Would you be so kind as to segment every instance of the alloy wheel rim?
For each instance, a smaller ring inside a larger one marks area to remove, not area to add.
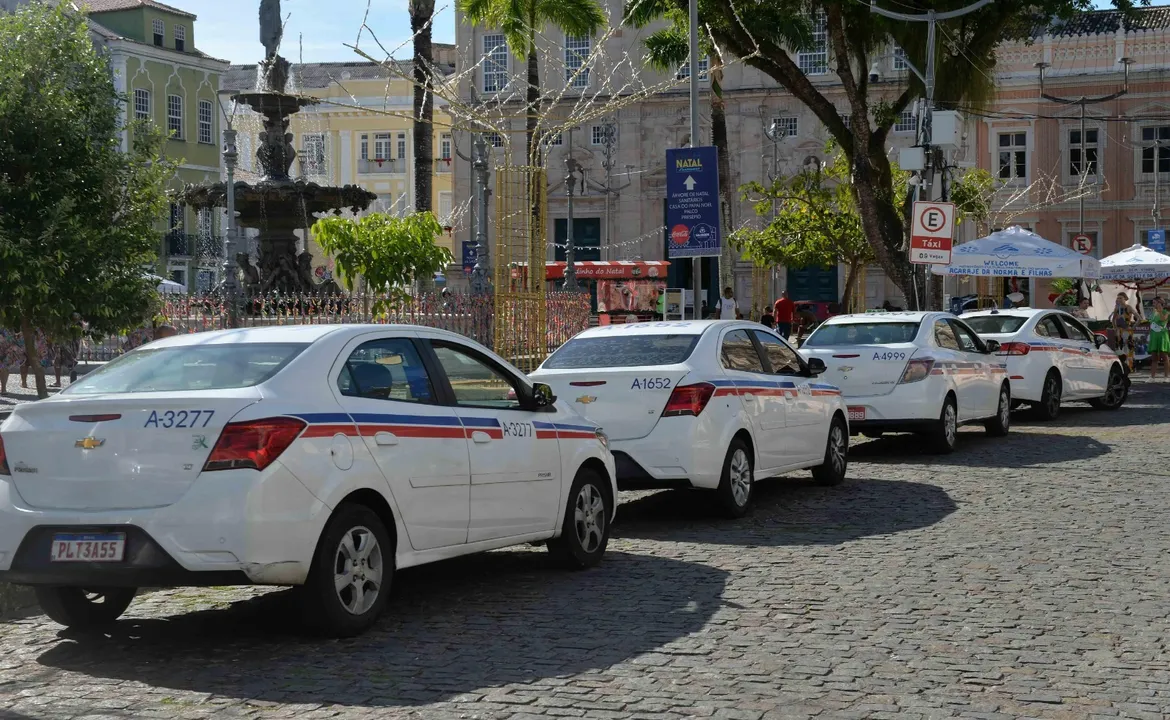
[[[729,470],[729,475],[732,494],[737,505],[741,507],[747,504],[750,495],[752,482],[750,465],[745,450],[737,448],[733,454]]]
[[[334,584],[336,594],[343,608],[352,615],[361,615],[369,611],[377,601],[381,591],[384,569],[382,549],[374,533],[365,526],[354,526],[343,536],[337,547],[334,564]]]
[[[945,412],[944,420],[946,440],[949,445],[955,444],[957,432],[957,419],[955,410],[953,404],[948,403]]]
[[[839,474],[843,474],[845,470],[846,444],[844,433],[839,425],[834,425],[830,434],[829,447],[831,463],[835,473]]]
[[[1120,374],[1113,370],[1109,377],[1109,381],[1105,400],[1107,404],[1112,405],[1118,402],[1121,396],[1122,388],[1124,382]]]
[[[577,540],[583,550],[587,553],[596,552],[603,542],[606,518],[605,513],[605,506],[600,491],[592,484],[586,483],[579,491],[575,500],[574,511],[574,524]]]

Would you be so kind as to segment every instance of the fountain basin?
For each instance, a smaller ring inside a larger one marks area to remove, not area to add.
[[[310,225],[315,214],[329,212],[339,214],[345,208],[356,214],[367,209],[377,195],[357,185],[325,186],[299,179],[285,180],[265,180],[252,184],[242,181],[235,182],[235,208],[239,216],[241,225],[248,227],[259,227],[256,222],[287,224],[298,228]],[[227,183],[214,183],[188,186],[183,193],[183,201],[195,208],[226,207]]]

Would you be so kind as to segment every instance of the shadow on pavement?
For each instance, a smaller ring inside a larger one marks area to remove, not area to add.
[[[486,688],[604,670],[700,630],[719,607],[728,573],[699,564],[654,556],[609,552],[600,567],[579,573],[554,570],[544,552],[508,551],[483,554],[403,571],[382,621],[367,635],[346,641],[316,640],[297,635],[292,591],[274,592],[218,610],[204,610],[164,619],[126,619],[102,636],[62,633],[63,641],[38,657],[42,665],[96,677],[130,680],[157,687],[287,703],[300,702],[390,706],[437,702]]]
[[[615,532],[620,537],[764,547],[795,545],[834,545],[870,536],[902,532],[930,526],[940,521],[956,509],[955,503],[941,487],[924,483],[887,480],[849,478],[842,486],[828,488],[817,486],[807,476],[803,478],[781,478],[758,482],[755,487],[754,507],[748,516],[739,520],[719,519],[709,493],[688,491],[668,491],[646,496],[620,506]]]
[[[1097,428],[1108,427],[1127,427],[1157,425],[1167,422],[1166,406],[1170,401],[1170,383],[1142,381],[1135,381],[1125,404],[1116,411],[1096,410],[1086,403],[1075,402],[1063,405],[1058,419],[1051,423],[1037,419],[1026,408],[1013,413],[1013,423],[1022,427],[1044,427],[1048,426]]]
[[[1024,432],[1009,433],[1006,437],[991,437],[974,427],[960,429],[956,451],[949,455],[934,455],[920,436],[909,434],[895,434],[872,440],[855,439],[849,454],[851,462],[865,463],[926,464],[930,465],[993,468],[1013,468],[1092,459],[1112,452],[1110,447],[1087,435],[1068,435],[1052,433]]]

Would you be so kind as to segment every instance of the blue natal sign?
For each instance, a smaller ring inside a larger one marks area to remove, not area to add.
[[[721,248],[719,205],[719,183],[716,147],[669,148],[666,154],[667,224],[670,240],[667,254],[669,258],[719,256]]]
[[[471,274],[477,261],[476,242],[472,240],[462,242],[462,261],[463,269],[466,274]]]
[[[1156,252],[1165,253],[1166,249],[1166,229],[1155,229],[1149,231],[1147,237],[1148,248]]]

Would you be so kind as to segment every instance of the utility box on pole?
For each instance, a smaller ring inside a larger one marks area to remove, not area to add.
[[[943,111],[937,110],[932,113],[932,144],[945,150],[954,150],[961,147],[963,135],[963,117],[956,111]]]

